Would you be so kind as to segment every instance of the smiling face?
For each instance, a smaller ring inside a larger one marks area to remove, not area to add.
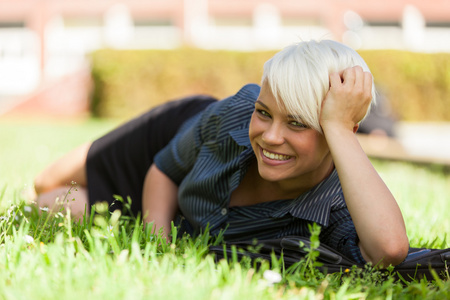
[[[257,159],[258,169],[260,176],[267,181],[280,183],[286,189],[297,189],[302,192],[316,185],[329,175],[333,168],[333,164],[330,152],[324,136],[315,130],[305,126],[283,109],[279,107],[268,84],[264,83],[259,96],[255,104],[255,110],[252,116],[249,128],[249,135],[252,147]]]

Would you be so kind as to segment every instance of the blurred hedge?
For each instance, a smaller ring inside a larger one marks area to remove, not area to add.
[[[94,80],[94,90],[91,109],[94,116],[127,118],[165,101],[195,94],[208,94],[219,98],[223,98],[233,94],[246,83],[259,83],[262,75],[263,63],[273,56],[274,52],[245,53],[221,51],[211,51],[188,49],[182,49],[171,51],[158,50],[124,51],[102,50],[92,53],[92,76]]]
[[[431,54],[396,51],[361,51],[360,54],[364,58],[371,69],[377,84],[382,91],[386,93],[389,99],[393,110],[399,119],[407,121],[450,121],[450,53],[445,53]]]
[[[231,95],[246,83],[259,83],[264,62],[276,52],[246,52],[212,51],[189,49],[178,50],[150,50],[128,51],[104,50],[97,51],[92,54],[92,75],[95,84],[91,105],[92,114],[98,117],[129,118],[165,101],[197,93],[208,94],[221,98]],[[390,101],[393,110],[400,120],[417,121],[450,121],[450,81],[450,54],[427,54],[396,51],[359,51],[371,69],[377,84]]]

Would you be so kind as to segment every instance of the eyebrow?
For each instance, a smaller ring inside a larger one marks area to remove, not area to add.
[[[303,122],[303,120],[300,116],[296,115],[293,115],[289,114],[286,116],[290,119],[298,120],[299,121]],[[261,100],[257,100],[256,99],[255,104],[257,103],[265,108],[265,109],[270,110],[268,106],[264,104]]]
[[[264,108],[269,109],[269,107],[262,102],[263,101],[257,100],[256,99],[255,104],[257,103],[264,107]]]

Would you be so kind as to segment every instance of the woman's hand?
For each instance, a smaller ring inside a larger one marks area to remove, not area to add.
[[[356,131],[358,123],[363,119],[372,100],[372,75],[368,72],[364,72],[361,66],[354,67],[345,69],[343,72],[330,74],[330,88],[322,104],[322,108],[320,118],[320,123],[323,129],[328,126],[337,126],[346,128],[351,130]]]

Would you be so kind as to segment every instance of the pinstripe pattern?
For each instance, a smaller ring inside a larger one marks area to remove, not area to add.
[[[237,187],[243,178],[251,162],[255,159],[248,135],[248,126],[260,88],[256,85],[246,85],[236,95],[208,106],[206,110],[186,123],[170,144],[157,154],[154,160],[155,164],[179,186],[179,208],[189,225],[195,233],[208,225],[212,234],[216,234],[227,226],[224,238],[229,241],[255,238],[262,239],[275,238],[290,235],[309,236],[308,223],[315,222],[322,225],[321,241],[350,256],[358,261],[362,260],[357,243],[356,233],[344,200],[338,176],[336,171],[314,188],[294,199],[273,201],[245,207],[228,207],[231,192]]]

